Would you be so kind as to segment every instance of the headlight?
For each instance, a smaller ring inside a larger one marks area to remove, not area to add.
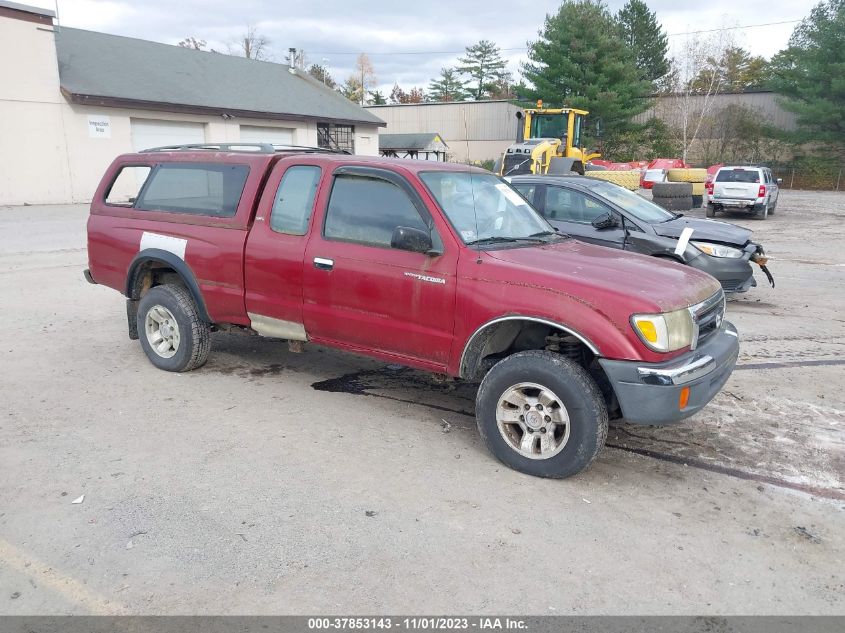
[[[692,317],[688,309],[684,308],[672,312],[657,314],[634,314],[631,318],[632,326],[646,346],[653,350],[660,352],[669,352],[691,346],[694,330]]]
[[[690,243],[703,252],[714,257],[725,258],[741,258],[744,252],[735,248],[723,245],[705,242],[690,241]]]

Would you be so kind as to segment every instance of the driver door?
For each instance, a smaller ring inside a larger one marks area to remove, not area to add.
[[[448,361],[452,343],[458,250],[450,240],[442,240],[421,197],[405,178],[389,170],[364,167],[344,167],[334,171],[320,226],[315,226],[305,251],[303,316],[306,329],[314,340],[441,370]],[[391,247],[391,236],[399,226],[430,231],[435,253],[410,252]]]

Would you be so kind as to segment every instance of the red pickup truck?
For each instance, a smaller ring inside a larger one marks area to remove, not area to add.
[[[207,360],[214,330],[243,330],[291,342],[294,350],[307,341],[479,383],[476,407],[477,426],[491,452],[510,467],[533,475],[564,478],[585,469],[604,445],[609,416],[645,424],[666,424],[686,418],[706,405],[729,377],[738,355],[738,332],[724,318],[724,294],[714,278],[688,267],[583,243],[556,232],[510,185],[484,170],[454,164],[362,157],[305,148],[221,144],[160,148],[119,156],[106,172],[93,200],[88,225],[89,281],[115,288],[126,296],[129,336],[139,341],[152,363],[163,370],[184,371],[200,367]]]

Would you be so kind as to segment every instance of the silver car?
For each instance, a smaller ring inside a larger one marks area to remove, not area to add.
[[[757,166],[722,166],[717,172],[712,182],[707,184],[708,198],[706,216],[713,218],[718,211],[747,211],[763,220],[775,212],[781,179],[774,179],[770,168]]]

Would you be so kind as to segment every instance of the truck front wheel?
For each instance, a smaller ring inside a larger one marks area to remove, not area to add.
[[[577,474],[589,466],[604,445],[608,429],[608,412],[599,387],[584,368],[568,359],[549,351],[525,351],[509,356],[493,366],[483,379],[476,398],[476,415],[479,431],[489,450],[501,461],[511,468],[530,475],[554,478],[564,478]]]
[[[137,317],[137,327],[142,348],[151,362],[160,369],[176,372],[190,371],[205,364],[210,351],[210,325],[201,320],[195,303],[187,289],[172,283],[153,287],[142,298],[139,303]]]

